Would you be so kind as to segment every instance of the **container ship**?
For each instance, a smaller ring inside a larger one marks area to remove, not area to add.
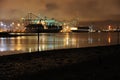
[[[30,24],[26,26],[25,25],[26,29],[25,32],[30,33],[56,33],[61,31],[62,30],[62,26],[50,25],[36,24]]]
[[[23,18],[24,25],[26,29],[25,28],[25,32],[30,33],[39,33],[37,32],[42,33],[53,33],[60,32],[62,29],[62,22],[60,22],[56,20],[53,18],[50,19],[50,18],[45,17],[37,16],[31,13],[27,13],[29,14],[25,17],[27,18]]]

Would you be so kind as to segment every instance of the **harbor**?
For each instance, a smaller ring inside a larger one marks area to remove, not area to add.
[[[0,80],[120,80],[120,22],[120,1],[116,0],[57,0],[59,1],[53,0],[0,0]]]
[[[4,23],[6,22],[1,21],[0,24],[0,46],[1,56],[4,55],[12,55],[14,50],[14,54],[22,53],[26,52],[43,51],[60,49],[75,48],[89,47],[114,45],[120,43],[120,33],[119,23],[117,22],[111,23],[113,22],[92,22],[92,24],[91,26],[91,22],[87,23],[82,23],[78,21],[74,20],[75,21],[59,21],[54,18],[49,18],[45,16],[38,16],[32,13],[29,13],[19,21],[9,22],[9,24]],[[2,53],[6,52],[5,53],[5,54]]]
[[[50,18],[45,16],[36,15],[32,13],[28,13],[26,16],[17,21],[5,21],[7,22],[0,21],[0,32],[18,33],[57,33],[61,32],[65,33],[74,32],[120,32],[120,25],[118,21],[98,21],[100,22],[95,21],[83,22],[76,19],[74,20],[62,21],[62,20],[60,21],[54,18]]]

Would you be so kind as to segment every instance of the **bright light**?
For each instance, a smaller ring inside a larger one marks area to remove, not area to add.
[[[20,24],[18,22],[17,26],[20,27]]]
[[[108,29],[109,30],[111,30],[111,26],[109,24]]]
[[[13,25],[16,23],[12,22],[12,26]]]
[[[71,30],[77,30],[77,28],[76,27],[72,27]]]
[[[68,26],[65,28],[68,29],[70,27]]]
[[[40,24],[40,21],[37,21],[37,24]]]
[[[111,37],[108,37],[108,43],[111,43]]]
[[[45,25],[45,21],[41,21],[42,24]]]
[[[0,25],[3,26],[5,25],[1,22]]]

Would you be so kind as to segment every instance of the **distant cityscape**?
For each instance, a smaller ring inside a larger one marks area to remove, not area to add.
[[[2,21],[1,19],[0,24],[0,32],[25,32],[26,30],[26,25],[31,24],[38,24],[47,25],[45,24],[50,25],[55,24],[57,27],[58,25],[62,26],[62,28],[61,32],[72,32],[72,30],[77,30],[82,28],[79,27],[81,27],[85,29],[89,29],[88,32],[94,32],[109,31],[120,31],[120,25],[118,21],[100,21],[99,23],[99,21],[83,22],[79,21],[79,19],[78,18],[70,20],[60,20],[62,21],[57,20],[54,18],[49,18],[45,16],[37,16],[31,13],[28,13],[27,16],[24,17],[19,20],[13,21]],[[84,28],[84,27],[88,27],[89,28]]]

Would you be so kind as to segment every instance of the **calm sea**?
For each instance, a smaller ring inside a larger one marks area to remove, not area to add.
[[[82,32],[84,33],[40,33],[39,36],[39,40],[38,42],[38,38],[37,34],[36,34],[32,36],[26,36],[10,37],[0,37],[0,52],[3,56],[5,53],[5,52],[9,52],[6,54],[12,54],[10,53],[11,51],[13,55],[13,52],[31,52],[39,50],[39,51],[50,50],[58,49],[69,48],[79,48],[84,47],[99,46],[108,45],[119,44],[120,40],[119,37],[120,39],[120,34],[117,33],[119,32],[109,32],[93,33],[88,33]]]

